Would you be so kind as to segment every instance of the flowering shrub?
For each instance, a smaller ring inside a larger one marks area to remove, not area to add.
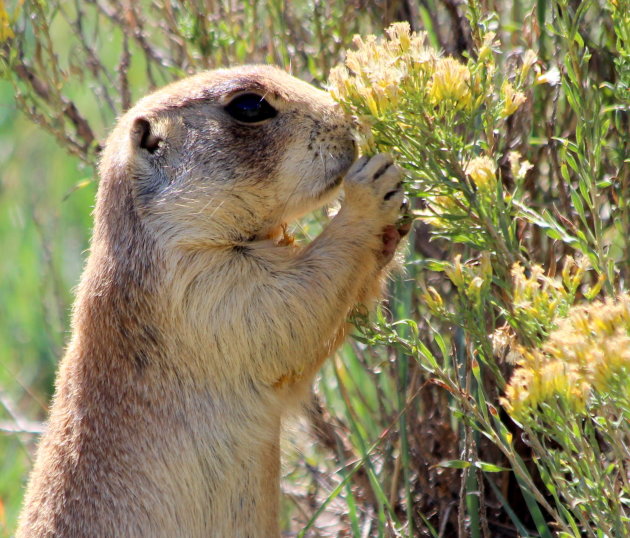
[[[421,288],[420,316],[399,322],[356,320],[364,342],[393,344],[401,356],[413,357],[429,381],[447,391],[461,421],[461,458],[441,462],[441,467],[462,469],[462,493],[473,490],[483,498],[484,482],[490,484],[499,503],[506,503],[487,473],[511,469],[539,535],[628,536],[630,531],[630,456],[630,301],[627,295],[611,296],[622,289],[630,260],[621,254],[627,247],[627,235],[602,213],[603,206],[618,215],[628,215],[628,200],[622,189],[615,190],[617,206],[604,190],[612,184],[586,170],[595,155],[622,144],[623,134],[601,127],[599,141],[577,126],[576,142],[558,137],[559,150],[532,165],[527,126],[513,133],[537,105],[535,95],[563,91],[568,103],[565,112],[585,109],[574,99],[602,103],[598,90],[584,81],[590,76],[583,63],[581,75],[571,71],[581,41],[566,44],[570,67],[545,66],[532,49],[520,50],[517,63],[501,61],[499,40],[488,15],[484,18],[474,2],[469,3],[475,50],[464,60],[442,55],[428,45],[425,34],[411,32],[406,22],[391,25],[384,38],[355,38],[355,50],[348,52],[345,65],[336,67],[330,74],[330,92],[355,122],[363,152],[391,151],[407,172],[407,193],[415,201],[412,212],[447,253],[442,258],[415,258],[409,266],[409,278]],[[557,32],[575,32],[577,15],[558,2],[555,20]],[[549,199],[533,204],[532,172],[545,183]],[[488,534],[487,522],[471,514],[480,504],[466,501],[469,524]],[[573,223],[553,208],[553,196],[567,197],[567,209],[577,218]],[[604,165],[624,177],[628,169],[618,158],[610,157]],[[482,460],[493,453],[484,437],[503,455],[494,463]],[[524,530],[518,515],[510,508],[514,524]],[[543,174],[553,166],[560,172],[557,176]],[[556,115],[557,103],[542,112]],[[587,304],[604,292],[608,299]],[[526,446],[516,441],[515,432],[526,440]],[[532,457],[535,470],[524,463]],[[535,237],[540,247],[531,250]]]
[[[583,529],[596,530],[604,536],[626,536],[630,523],[630,297],[626,294],[616,300],[610,299],[572,308],[567,318],[560,321],[541,349],[524,350],[518,361],[518,365],[506,389],[503,404],[510,414],[521,424],[532,443],[537,463],[546,486],[559,503],[564,501]]]

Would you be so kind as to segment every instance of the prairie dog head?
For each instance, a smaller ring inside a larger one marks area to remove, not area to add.
[[[117,218],[104,213],[113,208],[104,202],[112,183],[126,184],[134,210],[151,228],[178,244],[192,247],[264,237],[282,223],[307,213],[331,200],[337,193],[343,176],[356,156],[349,123],[328,95],[274,67],[266,66],[242,66],[202,73],[169,85],[144,98],[123,116],[108,140],[101,165],[102,189],[96,211],[97,218]]]

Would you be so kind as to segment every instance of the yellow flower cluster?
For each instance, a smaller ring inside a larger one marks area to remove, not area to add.
[[[470,109],[473,99],[471,91],[471,75],[468,66],[453,58],[441,58],[434,49],[426,46],[426,35],[422,33],[411,33],[408,22],[399,22],[388,27],[386,39],[379,39],[372,35],[365,38],[356,36],[354,40],[356,50],[348,51],[345,66],[337,66],[330,72],[329,87],[332,96],[339,102],[351,104],[357,112],[381,118],[396,108],[402,96],[410,94],[423,96],[429,105],[435,107],[446,105],[441,109]]]
[[[560,280],[546,276],[542,267],[538,265],[532,266],[527,273],[524,267],[517,263],[512,268],[513,290],[513,311],[516,316],[526,318],[540,320],[543,325],[550,325],[556,316],[558,307],[567,297],[568,293]]]
[[[486,193],[492,193],[496,188],[497,183],[496,172],[496,164],[493,160],[486,156],[473,157],[466,165],[465,170],[466,175],[470,177],[473,182],[480,191]]]
[[[541,327],[550,327],[556,318],[564,316],[572,303],[577,289],[582,285],[583,279],[590,265],[587,258],[583,257],[576,261],[571,256],[567,256],[564,261],[560,278],[546,276],[542,267],[538,265],[534,265],[527,270],[518,263],[514,264],[511,271],[513,282],[513,314],[515,318],[523,320],[536,320]],[[601,277],[591,289],[584,287],[582,291],[587,298],[592,298],[598,294],[603,284],[603,279]]]
[[[449,130],[470,119],[470,114],[484,106],[496,111],[497,119],[506,118],[515,112],[527,99],[520,89],[537,59],[534,51],[527,51],[520,74],[516,73],[512,83],[505,81],[500,89],[495,86],[495,55],[498,45],[494,32],[488,32],[484,35],[477,59],[471,59],[466,63],[451,57],[444,57],[426,43],[426,33],[411,33],[409,23],[399,22],[391,25],[382,39],[372,35],[354,38],[355,49],[347,52],[345,63],[333,68],[329,77],[329,90],[332,96],[357,123],[362,149],[372,153],[376,140],[388,139],[388,146],[392,147],[391,136],[404,145],[406,136],[413,140],[422,129]]]
[[[331,94],[337,101],[348,102],[360,108],[365,107],[372,116],[380,117],[397,105],[401,89],[414,76],[428,69],[437,58],[436,52],[425,46],[425,33],[411,33],[409,23],[395,23],[387,29],[387,39],[377,39],[373,34],[364,39],[355,35],[354,42],[357,50],[347,52],[345,66],[336,66],[330,73],[329,81]]]
[[[511,115],[526,101],[526,97],[523,92],[515,90],[511,83],[504,81],[501,88],[501,94],[503,101],[503,107],[500,115],[505,118]]]
[[[430,101],[433,105],[437,106],[443,103],[458,109],[470,108],[472,100],[470,85],[470,72],[467,66],[453,58],[446,57],[435,61],[430,81],[427,88]]]
[[[464,296],[475,306],[479,306],[483,296],[488,290],[491,284],[492,278],[492,273],[491,256],[489,252],[483,251],[477,260],[462,263],[461,259],[461,255],[456,255],[453,262],[449,267],[445,269],[445,274]],[[445,315],[447,312],[444,301],[438,291],[430,285],[423,294],[422,298],[432,312],[439,315]]]
[[[11,18],[6,10],[4,0],[0,0],[0,43],[4,43],[6,41],[15,37],[15,35],[11,27]]]
[[[462,264],[461,259],[461,255],[456,255],[453,263],[451,267],[445,270],[445,274],[451,281],[473,304],[480,305],[482,293],[486,292],[491,284],[492,276],[492,269],[490,253],[484,251],[477,262],[469,262]]]
[[[539,404],[559,398],[570,408],[578,412],[586,409],[590,395],[610,396],[625,409],[630,403],[630,295],[623,295],[615,299],[572,308],[568,317],[560,321],[556,330],[552,333],[542,349],[522,352],[518,367],[508,385],[502,403],[515,419],[521,419],[536,409]]]

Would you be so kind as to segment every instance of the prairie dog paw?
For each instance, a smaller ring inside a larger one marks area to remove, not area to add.
[[[402,173],[399,167],[395,165],[391,156],[387,154],[378,154],[372,157],[362,157],[355,162],[346,175],[345,182],[346,203],[363,213],[367,219],[377,219],[382,227],[395,223],[400,213],[404,200],[404,194],[401,181]]]
[[[380,266],[382,267],[386,265],[392,260],[401,241],[409,232],[411,228],[411,221],[402,225],[388,225],[383,229],[381,238],[382,240],[382,246],[379,258]]]

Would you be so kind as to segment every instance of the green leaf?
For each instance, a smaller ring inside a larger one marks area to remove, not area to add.
[[[431,271],[438,272],[442,272],[446,269],[450,267],[450,263],[448,262],[431,259],[425,261],[425,265],[426,269]]]
[[[564,156],[567,162],[571,168],[576,174],[580,174],[580,167],[579,167],[577,162],[573,156],[570,152],[566,152]]]
[[[509,471],[510,469],[493,464],[485,462],[478,461],[474,463],[475,467],[485,472],[498,472]]]
[[[436,465],[438,467],[448,468],[463,469],[471,467],[472,465],[471,463],[463,460],[449,460],[441,462]]]
[[[572,200],[573,205],[580,216],[580,217],[585,218],[585,212],[583,202],[581,197],[573,188],[570,192],[571,202]]]
[[[530,534],[525,527],[501,492],[499,488],[494,484],[494,482],[487,477],[486,479],[497,498],[515,526],[520,536],[525,537],[529,536]]]

